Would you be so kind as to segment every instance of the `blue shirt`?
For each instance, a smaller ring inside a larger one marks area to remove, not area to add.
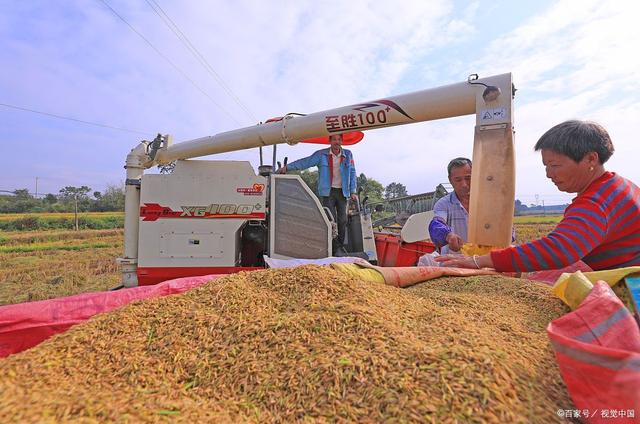
[[[441,248],[441,253],[446,254],[450,252],[446,241],[446,237],[451,231],[462,238],[464,242],[467,242],[468,232],[468,213],[459,200],[455,192],[453,192],[439,199],[434,206],[434,217],[429,225],[429,231],[432,242]]]
[[[465,243],[468,241],[468,212],[464,208],[455,193],[453,192],[438,200],[434,206],[434,217],[429,225],[429,231],[432,242],[441,248],[441,253],[444,254],[450,253],[446,239],[447,236],[451,231],[461,237]],[[512,228],[512,242],[515,241],[515,228]]]
[[[331,157],[330,148],[315,151],[311,156],[294,161],[287,165],[287,170],[303,170],[317,165],[319,174],[318,181],[318,194],[323,197],[329,196],[331,188],[333,162]],[[345,149],[341,149],[340,174],[341,172],[342,191],[345,198],[357,192],[357,187],[356,172],[352,152]]]

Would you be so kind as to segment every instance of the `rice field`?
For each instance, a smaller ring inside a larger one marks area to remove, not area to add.
[[[549,214],[545,215],[523,215],[514,217],[514,222],[516,225],[525,224],[557,224],[561,219],[563,215],[559,214],[554,214],[552,215]]]

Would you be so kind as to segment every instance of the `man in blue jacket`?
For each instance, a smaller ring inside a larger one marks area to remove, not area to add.
[[[338,247],[343,246],[346,232],[347,214],[347,200],[350,196],[353,200],[357,199],[357,189],[355,165],[351,151],[342,148],[342,134],[330,135],[330,148],[318,150],[310,156],[292,162],[278,170],[278,174],[290,171],[304,170],[314,166],[318,166],[318,185],[317,190],[323,205],[329,209],[337,222],[338,230]]]

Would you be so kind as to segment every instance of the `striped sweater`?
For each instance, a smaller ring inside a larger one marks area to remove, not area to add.
[[[491,252],[491,258],[497,271],[532,271],[548,269],[559,269],[574,263],[581,259],[593,269],[598,270],[640,265],[640,189],[630,181],[610,172],[606,172],[592,183],[586,190],[575,198],[565,211],[564,216],[555,229],[546,237],[528,243]]]

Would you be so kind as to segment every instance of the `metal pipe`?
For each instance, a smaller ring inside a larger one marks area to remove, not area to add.
[[[272,168],[275,172],[276,168],[277,152],[276,150],[277,146],[275,143],[273,146],[272,167]]]
[[[122,283],[124,287],[134,287],[138,285],[137,276],[138,243],[139,223],[140,197],[140,183],[145,167],[144,162],[147,157],[146,152],[147,144],[142,142],[128,154],[126,161],[125,204],[124,235],[124,257],[116,259],[122,269]]]
[[[156,156],[157,163],[163,164],[179,159],[185,159],[287,142],[293,144],[301,140],[357,130],[366,130],[472,114],[476,112],[476,102],[484,89],[483,85],[498,86],[505,95],[510,96],[511,90],[511,74],[504,74],[475,80],[473,84],[463,82],[358,104],[337,108],[302,116],[287,115],[282,120],[244,128],[174,144],[165,149],[160,150]]]

